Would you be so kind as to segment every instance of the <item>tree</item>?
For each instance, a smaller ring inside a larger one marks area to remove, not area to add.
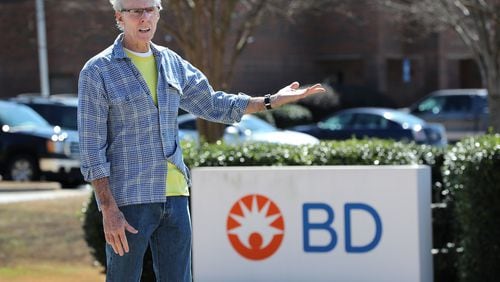
[[[488,98],[490,117],[490,125],[495,132],[500,132],[500,0],[421,0],[417,1],[403,0],[380,0],[377,2],[386,8],[388,7],[402,14],[404,19],[409,20],[417,20],[425,24],[430,29],[438,29],[443,27],[450,28],[455,31],[464,43],[470,50],[480,70],[483,84],[489,93]]]
[[[235,63],[247,45],[251,42],[253,32],[261,21],[264,15],[274,14],[279,16],[292,18],[300,11],[318,11],[330,5],[337,0],[312,0],[308,1],[298,0],[169,0],[167,4],[167,23],[163,26],[173,37],[183,52],[185,58],[202,71],[208,78],[214,88],[220,90],[227,90],[233,74]],[[199,134],[208,142],[219,140],[223,133],[224,125],[212,123],[199,119],[197,123]]]
[[[345,9],[344,0],[202,0],[163,0],[164,9],[158,27],[162,32],[166,31],[173,39],[175,43],[183,53],[183,57],[203,72],[208,78],[214,89],[221,90],[227,90],[233,74],[235,64],[245,48],[253,39],[253,34],[257,26],[261,23],[264,16],[275,16],[291,20],[302,17],[302,12],[323,12],[331,8],[338,10]],[[107,13],[111,11],[111,5],[106,1],[72,1],[65,1],[65,2],[57,7],[66,12],[70,11],[75,12],[90,11]],[[84,42],[92,36],[100,35],[104,32],[114,32],[108,27],[109,23],[98,18],[86,23],[86,31],[78,32],[77,42]],[[198,130],[205,140],[212,142],[219,140],[223,133],[224,125],[198,120]],[[72,46],[58,41],[50,43],[54,46]],[[57,2],[56,0],[46,0],[48,5]],[[111,13],[109,21],[113,20]],[[93,28],[88,28],[89,24]],[[335,3],[339,5],[331,5]]]

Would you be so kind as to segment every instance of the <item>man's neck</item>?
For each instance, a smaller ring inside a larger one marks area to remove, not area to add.
[[[149,52],[150,48],[150,44],[149,42],[144,44],[144,43],[129,43],[125,37],[123,40],[123,47],[129,50],[140,53],[144,53]]]

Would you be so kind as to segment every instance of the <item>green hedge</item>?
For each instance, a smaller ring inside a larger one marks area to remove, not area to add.
[[[458,143],[446,153],[444,167],[444,178],[446,187],[448,187],[455,202],[455,206],[457,234],[460,244],[459,251],[463,251],[463,255],[459,256],[458,263],[460,281],[498,281],[500,274],[500,150],[500,135],[496,135],[488,135],[478,138],[466,139]]]
[[[203,144],[199,146],[191,143],[184,144],[183,149],[185,162],[189,167],[210,166],[265,166],[304,165],[396,165],[421,163],[420,160],[430,148],[384,140],[354,140],[322,142],[318,145],[300,146],[268,144],[262,143],[248,144],[236,146],[229,146],[219,143],[214,145],[210,144]]]
[[[457,261],[461,261],[460,268],[467,281],[472,281],[471,277],[481,277],[481,281],[486,275],[500,276],[495,267],[500,262],[498,247],[500,221],[499,164],[499,136],[488,135],[476,140],[472,139],[459,143],[447,150],[426,146],[379,140],[355,140],[322,142],[318,145],[298,146],[267,144],[249,144],[237,146],[228,146],[221,144],[208,144],[198,145],[191,143],[183,143],[184,157],[187,165],[192,168],[202,166],[264,166],[311,165],[392,165],[425,164],[431,166],[432,171],[433,245],[435,281],[457,281]],[[93,196],[86,211],[84,226],[86,239],[96,259],[105,266],[105,260],[103,251],[105,243],[101,225],[101,218],[95,206],[95,200]],[[150,257],[146,257],[144,275],[152,275]],[[457,203],[457,217],[452,211],[456,197]],[[461,233],[455,233],[457,219],[461,228]],[[458,234],[465,237],[460,241],[464,248],[458,244]],[[475,275],[476,271],[482,272],[483,276]]]
[[[270,145],[266,144],[251,144],[240,146],[231,146],[203,144],[199,147],[193,144],[184,144],[184,158],[189,167],[212,166],[275,166],[298,165],[399,165],[422,164],[431,166],[432,190],[433,251],[435,276],[435,281],[456,281],[456,241],[453,224],[453,215],[451,211],[453,207],[452,199],[448,190],[443,184],[442,168],[445,150],[429,146],[403,143],[386,140],[377,140],[373,139],[361,140],[353,140],[323,142],[319,145],[311,146]]]

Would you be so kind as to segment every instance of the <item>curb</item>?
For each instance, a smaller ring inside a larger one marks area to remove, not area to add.
[[[61,189],[61,187],[60,183],[56,182],[28,182],[6,181],[0,181],[0,192],[4,192],[25,191],[48,190],[57,190]]]

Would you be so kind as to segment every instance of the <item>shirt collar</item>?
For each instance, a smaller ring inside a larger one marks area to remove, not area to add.
[[[115,59],[129,59],[124,50],[123,43],[122,45],[123,37],[123,33],[121,33],[116,39],[113,45],[112,57]],[[161,58],[162,54],[160,53],[168,48],[161,46],[155,44],[151,42],[150,45],[151,50],[158,63],[158,58]],[[165,78],[168,84],[173,87],[180,91],[181,89],[176,79],[173,78],[171,73],[167,71],[167,74]],[[161,60],[160,63],[161,65]]]

